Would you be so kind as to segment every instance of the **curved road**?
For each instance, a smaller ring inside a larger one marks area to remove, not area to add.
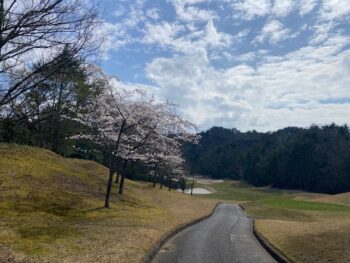
[[[252,231],[252,220],[244,214],[241,208],[237,205],[219,204],[213,215],[207,219],[182,231],[170,239],[161,249],[152,262],[157,263],[224,263],[228,262],[243,263],[277,263],[263,248],[255,238]]]

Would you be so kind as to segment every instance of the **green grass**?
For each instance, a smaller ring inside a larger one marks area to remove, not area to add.
[[[281,198],[277,199],[272,199],[260,201],[262,205],[271,207],[276,208],[280,208],[296,210],[311,211],[331,212],[350,213],[350,206],[343,205],[337,204],[333,204],[317,202],[309,201],[296,200],[290,199]]]
[[[257,188],[238,182],[226,181],[228,182],[210,184],[210,188],[214,189],[216,191],[212,194],[204,196],[207,198],[224,200],[245,201],[255,201],[277,197],[278,197],[284,194],[282,191],[270,189],[261,189]],[[195,184],[195,187],[207,187],[207,185],[199,184]]]

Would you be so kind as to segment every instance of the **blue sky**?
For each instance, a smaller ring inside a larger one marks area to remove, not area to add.
[[[103,22],[96,32],[105,39],[101,49],[101,63],[106,72],[119,78],[122,86],[139,87],[149,90],[161,98],[169,100],[179,105],[179,111],[187,118],[195,122],[203,129],[216,125],[244,130],[273,130],[287,126],[308,126],[313,123],[322,124],[333,122],[340,124],[350,122],[350,5],[348,0],[133,0],[103,0],[100,7]]]

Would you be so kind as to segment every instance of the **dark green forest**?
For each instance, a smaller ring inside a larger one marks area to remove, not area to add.
[[[198,145],[186,145],[184,150],[187,163],[192,173],[206,175],[215,178],[226,178],[244,180],[256,186],[269,186],[287,189],[297,189],[315,192],[335,194],[350,191],[350,136],[349,129],[346,125],[342,126],[332,125],[318,126],[314,125],[309,128],[288,127],[274,132],[263,133],[254,131],[241,132],[236,129],[227,129],[219,127],[214,127],[207,131],[201,133],[202,139]]]

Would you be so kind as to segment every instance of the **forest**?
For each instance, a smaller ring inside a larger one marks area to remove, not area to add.
[[[308,128],[289,127],[273,132],[264,133],[255,131],[241,132],[236,129],[227,129],[219,127],[215,127],[201,133],[202,137],[198,145],[186,145],[184,149],[187,163],[192,173],[206,175],[215,178],[228,178],[238,180],[244,180],[256,186],[269,186],[287,189],[298,189],[307,191],[334,194],[350,191],[350,135],[348,126],[339,126],[335,124],[321,126],[313,125]]]

